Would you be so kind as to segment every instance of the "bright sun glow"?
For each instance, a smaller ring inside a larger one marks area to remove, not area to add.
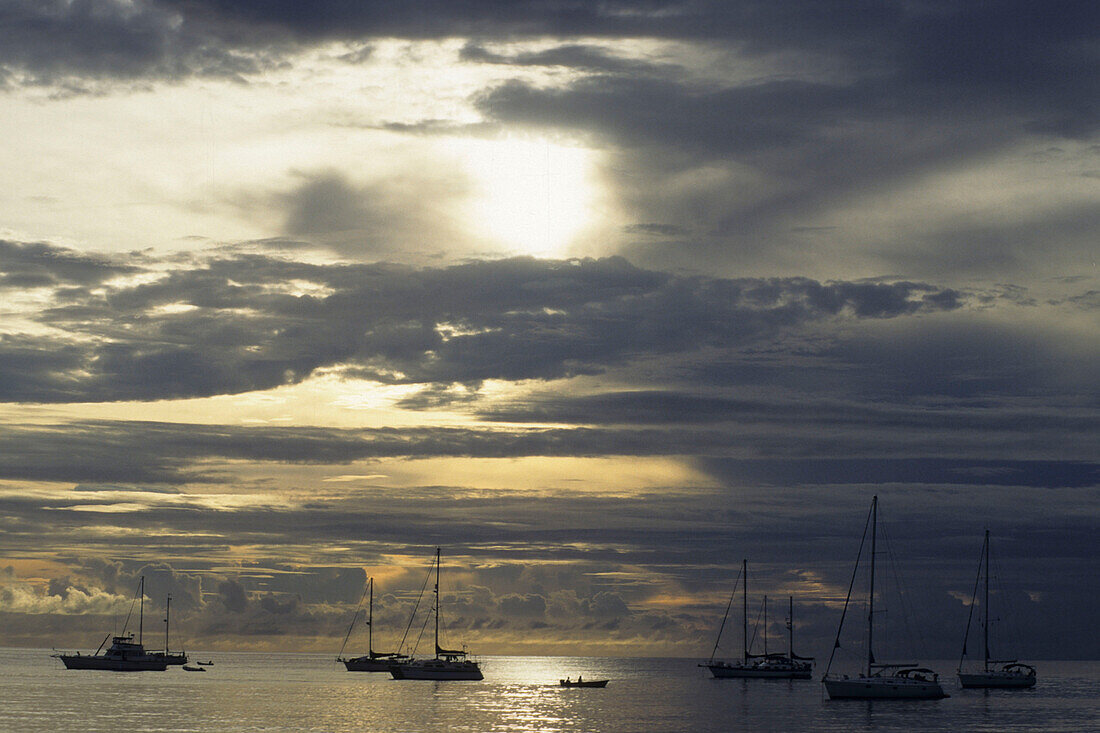
[[[476,186],[471,209],[472,226],[481,234],[511,250],[538,256],[559,256],[564,254],[569,244],[590,222],[595,195],[590,151],[579,148],[567,147],[544,140],[505,139],[501,140],[468,140],[461,143],[467,169]]]

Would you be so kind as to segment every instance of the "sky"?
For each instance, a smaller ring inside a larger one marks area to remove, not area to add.
[[[991,531],[998,652],[1033,659],[1098,658],[1100,427],[1100,7],[1090,1],[616,0],[360,0],[0,0],[0,575],[0,645],[90,649],[122,626],[141,575],[154,630],[170,593],[174,646],[337,653],[369,577],[375,578],[375,648],[396,646],[437,547],[442,548],[444,644],[482,653],[708,657],[744,558],[754,620],[767,594],[771,644],[784,632],[785,600],[793,596],[797,652],[822,656],[830,649],[872,496],[878,495],[891,572],[905,588],[883,623],[912,631],[896,644],[904,657],[955,658],[961,646],[985,528]],[[366,645],[360,624],[348,651]],[[721,653],[740,654],[735,632]]]

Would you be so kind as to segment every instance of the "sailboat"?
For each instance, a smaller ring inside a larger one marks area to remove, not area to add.
[[[343,652],[359,614],[359,608],[357,608],[336,661],[343,662],[348,671],[375,672],[388,672],[393,664],[410,660],[409,656],[393,652],[374,652],[372,643],[373,621],[373,577],[370,577],[364,594],[369,594],[368,611],[366,623],[368,631],[368,654],[347,659],[342,656]]]
[[[148,652],[144,649],[142,641],[144,592],[144,576],[142,576],[139,585],[138,597],[140,598],[138,636],[135,642],[133,631],[126,635],[124,623],[123,634],[106,637],[94,654],[87,655],[79,653],[60,653],[51,656],[61,659],[67,669],[127,671],[165,671],[168,664],[165,654]],[[100,653],[109,638],[112,643],[106,652]]]
[[[166,599],[165,632],[165,646],[163,652],[151,652],[155,656],[162,656],[168,665],[186,665],[188,661],[188,657],[185,651],[175,653],[169,652],[169,634],[170,612],[171,595],[169,594]]]
[[[764,602],[764,637],[765,651],[763,655],[753,655],[749,650],[747,615],[747,560],[743,560],[741,575],[743,593],[742,616],[742,630],[743,652],[741,661],[733,662],[715,659],[718,648],[733,598],[732,594],[710,658],[703,666],[707,667],[715,678],[811,679],[812,673],[812,658],[799,657],[793,653],[793,597],[790,601],[792,618],[788,618],[787,627],[790,633],[789,655],[775,654],[768,654],[766,643],[767,626],[766,609],[766,596]]]
[[[959,666],[957,672],[960,686],[964,688],[1030,688],[1036,684],[1036,671],[1033,666],[1021,663],[1016,660],[991,660],[989,641],[990,620],[989,615],[989,546],[990,532],[986,530],[979,562],[979,569],[972,598]],[[983,635],[983,667],[981,671],[963,672],[963,662],[967,655],[967,644],[973,616],[973,609],[977,599],[978,581],[984,576],[984,594],[982,602],[983,619],[982,623]],[[994,665],[1001,665],[999,669]]]
[[[442,648],[439,643],[440,605],[439,583],[441,559],[440,548],[437,548],[434,563],[435,574],[434,597],[434,608],[435,632],[434,636],[435,656],[428,658],[417,658],[392,664],[388,669],[394,679],[405,680],[482,680],[483,676],[478,662],[470,659],[466,650],[450,650]]]
[[[805,657],[795,654],[793,650],[793,596],[788,596],[789,608],[785,623],[788,634],[788,649],[786,654],[778,653],[768,653],[766,644],[767,610],[767,595],[764,600],[765,650],[764,658],[757,663],[757,668],[762,671],[770,672],[769,678],[788,679],[811,679],[814,657]]]
[[[822,680],[829,699],[940,699],[948,697],[938,680],[938,674],[915,663],[901,664],[881,664],[876,662],[873,652],[874,630],[874,590],[877,520],[877,495],[872,501],[844,606],[833,649]],[[867,653],[866,666],[857,677],[830,675],[830,671],[836,651],[840,646],[840,637],[868,532],[870,529],[870,562],[867,627]]]

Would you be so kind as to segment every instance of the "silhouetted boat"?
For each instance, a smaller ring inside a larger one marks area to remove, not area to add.
[[[370,577],[364,595],[369,594],[368,613],[366,624],[368,631],[368,654],[351,658],[344,658],[342,654],[354,627],[355,621],[359,616],[360,607],[357,608],[336,661],[344,663],[348,671],[377,672],[389,672],[392,664],[409,661],[411,657],[395,652],[375,652],[372,647],[373,613],[373,577]],[[362,606],[362,597],[358,605]]]
[[[140,597],[138,638],[135,642],[133,633],[126,634],[124,625],[123,634],[106,637],[94,654],[86,655],[79,653],[62,653],[51,655],[61,659],[67,669],[87,670],[134,671],[164,671],[168,665],[167,657],[163,652],[155,653],[145,651],[142,642],[143,605],[144,597],[144,577],[142,576],[139,586],[138,596]],[[100,653],[109,638],[112,643],[106,652]]]
[[[877,495],[872,502],[845,603],[833,648],[822,682],[830,699],[940,699],[948,697],[938,680],[938,675],[933,671],[913,663],[901,664],[877,664],[873,652],[875,559],[876,553],[877,509]],[[844,676],[829,676],[836,649],[840,648],[840,636],[867,535],[870,529],[870,567],[868,597],[867,658],[865,670],[855,678]]]
[[[1036,671],[1033,666],[1021,663],[1014,659],[1008,660],[999,660],[991,659],[989,640],[990,621],[989,586],[989,546],[990,532],[986,530],[981,554],[979,560],[979,569],[972,597],[959,665],[957,672],[960,686],[964,688],[998,688],[1017,689],[1033,687],[1036,683]],[[984,576],[984,594],[982,602],[983,618],[982,624],[983,636],[983,668],[979,671],[963,672],[963,663],[967,656],[967,645],[974,607],[977,600],[978,583]]]
[[[789,647],[787,655],[768,653],[766,643],[767,635],[766,596],[764,600],[764,655],[751,654],[749,650],[747,615],[747,560],[743,560],[742,570],[740,576],[743,592],[742,617],[742,644],[743,652],[741,661],[731,661],[719,660],[715,658],[736,589],[736,583],[721,624],[712,654],[709,660],[700,666],[706,666],[715,678],[805,679],[811,679],[813,658],[796,656],[793,651],[793,599],[789,599],[791,616],[786,620],[789,633]]]
[[[393,679],[408,680],[483,680],[483,675],[477,661],[471,660],[465,650],[448,650],[439,646],[440,606],[439,582],[440,568],[440,549],[437,547],[434,565],[436,576],[434,591],[434,604],[435,632],[434,636],[435,656],[431,658],[410,659],[392,664],[389,669]]]
[[[608,679],[596,680],[583,680],[581,676],[576,680],[571,680],[567,678],[559,680],[559,686],[570,688],[602,688],[606,687],[609,681]]]
[[[205,672],[206,668],[203,666],[197,666],[186,664],[181,669],[190,672]]]
[[[170,609],[171,595],[169,594],[166,599],[165,632],[165,650],[162,652],[150,652],[155,656],[159,656],[163,657],[167,665],[185,665],[188,661],[188,656],[184,651],[173,653],[169,651],[169,637]]]

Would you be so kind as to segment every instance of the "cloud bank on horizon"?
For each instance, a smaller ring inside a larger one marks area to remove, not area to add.
[[[443,545],[454,564],[451,628],[480,651],[705,654],[741,557],[749,557],[760,593],[796,596],[799,631],[809,647],[828,644],[866,503],[878,492],[921,607],[929,657],[955,654],[982,529],[991,528],[1023,634],[1021,656],[1096,657],[1100,638],[1091,628],[1100,456],[1100,282],[1096,262],[1100,201],[1100,11],[1094,3],[568,2],[250,2],[218,0],[11,0],[0,9],[0,87],[6,180],[0,199],[0,523],[0,644],[87,645],[147,575],[154,599],[170,592],[188,646],[324,649],[342,635],[368,574],[379,578],[378,623],[403,626],[433,547]]]

